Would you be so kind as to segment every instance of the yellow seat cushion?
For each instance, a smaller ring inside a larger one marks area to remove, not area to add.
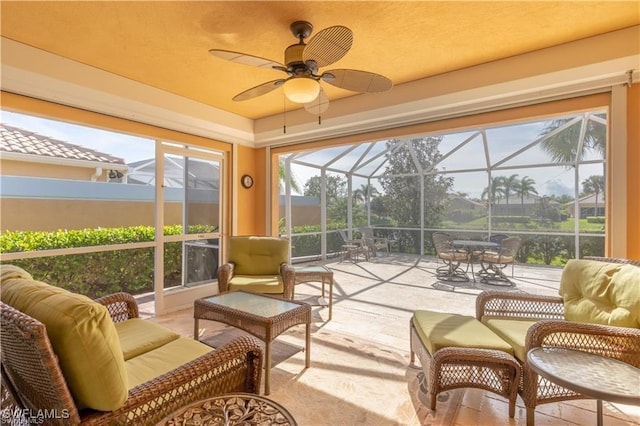
[[[563,270],[559,292],[564,301],[565,318],[570,321],[581,322],[623,327],[640,328],[640,267],[632,265],[610,263],[588,260],[570,260]]]
[[[2,301],[43,323],[54,351],[58,357],[62,372],[77,405],[81,408],[91,408],[103,411],[112,411],[122,406],[128,397],[128,386],[127,373],[116,329],[106,308],[102,305],[82,295],[71,293],[64,289],[29,279],[14,278],[2,280],[1,297]]]
[[[166,328],[152,322],[138,318],[134,318],[114,324],[118,334],[123,355],[125,361],[149,351],[153,350],[170,342],[179,338],[180,335]]]
[[[235,236],[230,238],[229,243],[229,261],[235,264],[234,274],[243,275],[272,275],[279,274],[280,264],[288,262],[289,256],[289,241],[285,239],[274,237],[240,236]]]
[[[490,317],[486,316],[482,318],[482,322],[496,334],[513,348],[513,352],[516,358],[522,362],[526,361],[525,345],[527,332],[530,327],[538,321],[534,320],[520,320],[511,318],[495,317]]]
[[[176,368],[177,368],[190,361],[213,350],[211,347],[190,338],[182,337],[154,350],[130,359],[126,361],[126,369],[128,373],[128,381],[130,389],[141,384],[149,381]]]
[[[260,293],[273,294],[280,294],[284,292],[284,284],[280,275],[274,276],[275,275],[257,276],[234,275],[229,282],[229,290],[242,290]]]
[[[416,330],[426,348],[432,356],[437,350],[447,347],[461,347],[499,350],[513,355],[513,348],[479,321],[473,317],[454,314],[421,310],[414,312],[412,320]]]

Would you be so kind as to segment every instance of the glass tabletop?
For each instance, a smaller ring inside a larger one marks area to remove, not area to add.
[[[330,272],[330,270],[324,266],[318,265],[308,265],[306,266],[294,266],[293,268],[296,273],[325,273]]]
[[[498,243],[484,241],[470,240],[454,240],[453,243],[454,246],[469,247],[495,248],[501,247]]]
[[[532,349],[527,356],[531,367],[539,374],[556,383],[580,393],[599,399],[615,402],[630,404],[640,404],[640,369],[615,359],[581,351],[559,348],[549,348],[545,347]]]
[[[234,309],[264,317],[271,317],[299,308],[301,304],[283,300],[258,294],[241,291],[233,291],[202,299],[207,302]]]

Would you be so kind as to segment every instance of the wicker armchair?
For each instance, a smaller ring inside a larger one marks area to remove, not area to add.
[[[2,410],[3,419],[11,418],[16,425],[21,422],[42,421],[41,418],[24,418],[29,415],[35,416],[39,413],[47,412],[46,424],[66,425],[81,424],[133,424],[138,425],[155,424],[170,413],[189,403],[214,395],[232,392],[242,392],[259,393],[262,362],[262,351],[257,340],[250,337],[241,337],[227,345],[199,357],[150,381],[130,389],[125,404],[116,410],[108,412],[82,409],[76,405],[61,369],[44,325],[39,321],[0,301],[1,315],[2,362],[1,368],[3,392]],[[138,317],[138,310],[134,299],[129,294],[120,293],[97,300],[106,306],[115,323]]]
[[[561,347],[579,350],[617,359],[640,368],[640,329],[636,328],[619,327],[568,321],[564,318],[564,303],[562,297],[543,296],[512,292],[486,291],[478,295],[476,302],[476,316],[479,321],[484,317],[495,317],[522,320],[537,321],[527,330],[524,353],[536,347]],[[522,378],[519,388],[519,393],[523,399],[527,412],[527,425],[533,425],[535,407],[541,404],[566,400],[588,398],[550,382],[537,374],[531,369],[526,361],[519,359],[522,365]],[[640,264],[640,262],[631,261],[610,263],[629,263]],[[602,262],[609,258],[600,258]]]
[[[284,238],[260,236],[232,236],[229,240],[229,261],[218,268],[218,276],[219,292],[225,292],[235,290],[243,290],[267,294],[277,295],[290,301],[294,298],[295,272],[289,261],[289,240]]]

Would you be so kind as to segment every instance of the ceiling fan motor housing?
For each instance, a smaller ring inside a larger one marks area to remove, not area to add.
[[[303,54],[304,48],[307,46],[304,44],[294,44],[285,49],[285,63],[288,69],[294,69],[299,66],[304,67]]]

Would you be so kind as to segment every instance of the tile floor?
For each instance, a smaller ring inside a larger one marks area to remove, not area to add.
[[[334,291],[333,319],[327,323],[328,309],[314,309],[316,325],[326,331],[332,330],[364,336],[368,340],[403,350],[409,348],[408,323],[413,311],[417,309],[427,309],[471,315],[475,314],[475,296],[482,291],[496,287],[471,281],[464,283],[447,283],[438,281],[435,277],[435,258],[393,254],[375,257],[367,262],[332,261],[325,264],[334,272],[335,285]],[[475,389],[470,389],[466,391],[454,425],[518,425],[525,424],[525,411],[522,401],[519,397],[515,419],[506,418],[506,401],[494,394]],[[586,425],[595,424],[595,400],[578,400],[559,403],[550,403],[539,406],[536,412],[536,425]],[[557,295],[561,269],[535,266],[516,266],[513,278],[515,285],[508,290],[548,295]],[[640,407],[605,403],[605,426],[640,425]],[[182,331],[189,336],[192,332],[192,311],[188,309],[155,319]],[[296,298],[310,300],[320,294],[320,283],[309,283],[296,286]],[[149,308],[142,305],[142,310]]]

